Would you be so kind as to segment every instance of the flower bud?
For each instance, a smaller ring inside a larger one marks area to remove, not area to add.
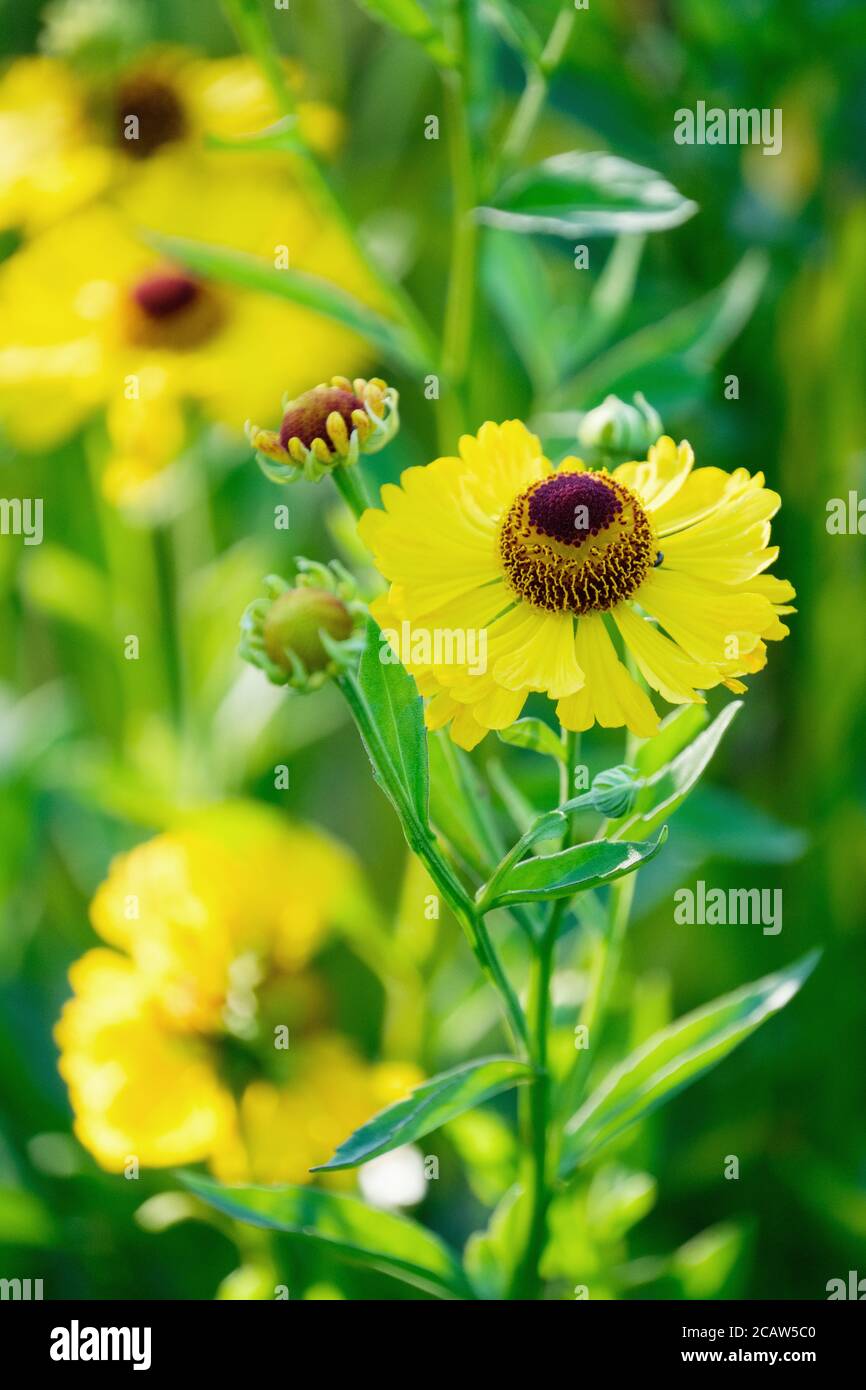
[[[636,769],[625,765],[621,765],[602,772],[594,778],[589,795],[590,804],[609,819],[618,819],[629,814],[634,808],[638,792],[643,784],[643,779],[638,776]]]
[[[299,557],[296,562],[298,572],[293,586],[276,576],[269,576],[264,583],[266,596],[255,600],[246,609],[241,623],[242,635],[240,649],[243,658],[263,670],[273,683],[288,685],[304,693],[315,690],[353,660],[362,641],[359,630],[366,619],[366,606],[357,598],[355,585],[350,575],[335,561],[326,566]]]
[[[578,427],[578,440],[586,450],[593,450],[603,457],[618,456],[623,459],[644,459],[649,448],[664,433],[660,416],[638,391],[633,398],[634,404],[630,405],[613,395],[607,396],[603,403],[586,414]]]
[[[302,476],[314,482],[336,467],[355,463],[360,454],[375,453],[389,442],[399,428],[398,393],[381,379],[364,380],[335,377],[292,400],[284,403],[284,415],[279,433],[247,424],[247,435],[256,451],[259,464],[273,482],[292,482]]]

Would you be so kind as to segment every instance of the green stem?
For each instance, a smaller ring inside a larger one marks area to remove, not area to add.
[[[532,1048],[530,1056],[538,1073],[531,1084],[528,1113],[529,1142],[531,1170],[531,1210],[526,1245],[513,1279],[510,1297],[516,1299],[537,1299],[541,1289],[539,1266],[544,1251],[551,1194],[549,1181],[551,1085],[548,1069],[548,1044],[551,1008],[550,996],[557,940],[569,902],[569,898],[561,898],[554,903],[538,946],[533,965],[529,997],[529,1023]],[[577,736],[563,729],[562,734],[565,756],[560,767],[559,802],[568,800],[573,765],[576,757]],[[571,822],[569,817],[562,847],[567,847],[571,840]]]
[[[530,73],[522,95],[515,109],[505,134],[495,166],[495,179],[502,167],[515,163],[523,153],[543,107],[548,91],[550,78],[560,65],[572,33],[577,15],[573,2],[568,4],[559,12],[537,66]]]
[[[367,492],[363,473],[358,465],[348,467],[338,464],[331,473],[334,483],[347,506],[354,515],[358,519],[371,504]]]
[[[478,227],[475,216],[476,184],[471,135],[466,105],[466,73],[469,59],[468,14],[464,11],[460,34],[461,67],[444,74],[444,95],[453,195],[452,246],[443,335],[443,367],[446,379],[439,416],[441,449],[452,449],[466,424],[467,414],[466,390],[474,321]]]
[[[396,781],[388,790],[399,802],[398,810],[409,848],[421,860],[465,934],[471,948],[487,978],[494,986],[502,1004],[512,1041],[523,1049],[528,1047],[527,1025],[520,1004],[489,936],[482,916],[445,858],[430,828],[421,822],[412,806],[398,795]],[[375,764],[380,767],[387,765],[388,759],[354,676],[347,672],[336,679],[349,706],[365,745],[375,756]]]
[[[409,335],[419,361],[430,362],[432,371],[439,364],[439,349],[437,341],[414,302],[401,285],[386,275],[371,256],[312,152],[302,146],[299,153],[300,175],[310,194],[341,228],[376,286],[384,302]],[[282,56],[276,46],[259,0],[220,0],[241,45],[258,63],[270,87],[278,108],[285,115],[296,115],[296,102],[287,78]]]

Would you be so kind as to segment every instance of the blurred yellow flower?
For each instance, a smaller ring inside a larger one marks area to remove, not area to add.
[[[52,131],[81,130],[62,104],[75,105],[75,82],[63,65],[46,59],[12,67],[0,91],[7,90],[6,111],[0,98],[0,137],[6,128],[10,138],[0,160],[0,213],[8,205],[10,221],[21,221],[17,209],[40,200],[34,178],[69,185],[69,196],[47,199],[62,219],[28,218],[36,233],[0,266],[0,424],[14,445],[35,451],[54,447],[103,406],[107,413],[110,452],[104,487],[109,500],[124,504],[145,499],[147,485],[181,454],[193,424],[218,421],[240,434],[248,418],[268,418],[283,394],[297,394],[340,361],[353,371],[366,365],[369,352],[358,337],[322,315],[261,293],[237,289],[185,270],[153,248],[148,233],[182,236],[251,254],[274,266],[320,275],[369,304],[376,300],[369,274],[340,225],[323,213],[299,178],[296,157],[272,151],[210,151],[201,144],[206,132],[229,138],[261,129],[278,116],[271,96],[249,59],[198,60],[172,50],[152,56],[124,78],[118,93],[90,100],[100,109],[113,102],[114,115],[96,120],[91,143],[52,144]],[[326,107],[300,104],[299,126],[311,144],[328,149],[338,137],[338,118]],[[138,140],[123,139],[124,114],[136,115]],[[43,106],[58,77],[55,115]],[[88,174],[76,172],[86,153]]]
[[[242,803],[213,808],[118,858],[93,901],[94,929],[115,951],[100,947],[87,952],[69,972],[73,992],[56,1027],[61,1073],[68,1086],[78,1137],[104,1168],[119,1172],[134,1156],[144,1167],[208,1160],[216,1172],[267,1181],[309,1181],[309,1167],[326,1159],[345,1135],[421,1079],[413,1067],[366,1064],[343,1038],[308,1031],[321,1014],[320,989],[314,976],[301,972],[334,924],[358,928],[369,909],[358,870],[349,853],[318,830],[287,824],[273,811]]]
[[[231,139],[257,132],[277,121],[281,113],[256,63],[245,55],[209,60],[181,48],[160,47],[149,51],[115,75],[83,78],[58,57],[27,57],[14,61],[0,79],[0,225],[30,233],[57,221],[110,186],[118,185],[144,161],[184,146],[200,149],[206,136]],[[298,98],[296,111],[300,133],[309,147],[321,154],[331,154],[339,141],[342,124],[340,114],[325,103],[302,100],[304,77],[296,64],[285,64],[287,87]],[[279,158],[259,155],[263,158],[278,168]]]
[[[111,176],[113,158],[109,152],[90,142],[83,94],[71,73],[62,65],[44,57],[17,60],[0,79],[0,227],[32,231],[60,218],[104,189]]]

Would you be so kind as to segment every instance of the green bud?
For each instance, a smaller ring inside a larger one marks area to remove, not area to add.
[[[594,778],[589,795],[590,804],[609,819],[618,819],[629,814],[633,809],[644,779],[639,777],[636,769],[625,765],[621,765],[602,772]]]
[[[353,629],[353,617],[340,599],[324,590],[308,589],[288,589],[271,604],[263,625],[263,633],[266,650],[271,660],[290,676],[293,669],[292,656],[303,664],[309,673],[323,671],[331,660],[319,633],[324,632],[337,641],[347,640]]]
[[[358,599],[354,582],[346,570],[335,561],[328,566],[301,558],[296,561],[298,572],[292,586],[277,576],[270,576],[264,581],[265,597],[253,600],[242,617],[240,651],[243,658],[263,671],[273,683],[288,685],[302,692],[314,691],[356,657],[362,638],[360,631],[366,619],[366,606]]]
[[[660,416],[648,403],[641,393],[635,393],[632,406],[610,394],[600,405],[586,414],[578,427],[578,440],[584,448],[605,457],[616,456],[623,460],[644,459],[648,450],[664,432]]]

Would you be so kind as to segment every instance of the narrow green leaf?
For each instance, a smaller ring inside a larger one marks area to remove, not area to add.
[[[430,365],[419,361],[407,336],[399,326],[385,319],[338,286],[319,277],[300,270],[279,269],[265,260],[237,250],[180,237],[150,234],[149,241],[169,258],[204,276],[251,291],[283,299],[324,315],[363,337],[394,365],[416,374]]]
[[[499,33],[505,42],[530,66],[537,66],[541,60],[543,49],[542,40],[529,19],[517,5],[510,0],[482,0],[481,14]]]
[[[423,717],[423,703],[414,682],[396,657],[373,620],[368,621],[366,643],[358,671],[358,685],[371,714],[388,763],[375,767],[387,789],[393,792],[394,777],[422,825],[427,825],[429,786],[427,740]],[[372,761],[377,764],[376,751],[368,748]],[[390,658],[383,662],[383,653]]]
[[[257,1227],[288,1233],[330,1249],[334,1253],[377,1269],[440,1297],[471,1298],[473,1294],[455,1254],[435,1235],[410,1219],[371,1208],[356,1198],[307,1187],[293,1186],[267,1188],[250,1186],[227,1187],[198,1174],[187,1172],[178,1175],[185,1186],[209,1205],[238,1220]]]
[[[491,900],[486,905],[486,910],[516,902],[527,902],[568,897],[578,892],[606,885],[635,870],[655,856],[666,839],[666,830],[662,829],[654,841],[638,843],[594,841],[574,846],[554,854],[526,859],[509,867],[497,883]]]
[[[271,125],[258,131],[235,137],[225,137],[213,134],[206,134],[205,142],[208,147],[231,152],[270,151],[288,153],[297,153],[305,148],[299,133],[298,118],[293,115],[287,115]]]
[[[496,731],[501,741],[512,746],[528,749],[552,757],[560,762],[565,762],[565,751],[562,743],[549,725],[539,718],[523,718],[506,728]]]
[[[656,323],[648,325],[594,358],[585,368],[557,388],[548,404],[584,408],[600,402],[609,392],[627,398],[640,389],[663,411],[670,401],[693,399],[721,353],[738,336],[753,312],[764,285],[769,264],[760,252],[748,252],[719,287]],[[573,430],[579,422],[579,414],[569,428]],[[559,428],[566,428],[565,416]]]
[[[422,44],[436,63],[448,67],[455,66],[455,56],[446,43],[441,33],[419,0],[358,0],[361,7],[374,18]]]
[[[602,1084],[566,1125],[559,1175],[565,1179],[591,1155],[633,1123],[641,1119],[722,1060],[766,1020],[784,1007],[795,995],[816,964],[819,952],[812,952],[792,966],[751,983],[687,1015],[655,1035],[609,1074]]]
[[[415,1089],[408,1098],[387,1108],[353,1133],[337,1150],[332,1159],[311,1171],[353,1168],[389,1151],[422,1137],[463,1112],[481,1104],[504,1090],[531,1078],[532,1070],[528,1065],[513,1058],[495,1057],[464,1064],[437,1076]]]
[[[522,233],[546,233],[559,236],[606,235],[660,231],[679,225],[697,213],[697,204],[687,199],[658,173],[623,159],[601,152],[588,153],[572,151],[553,156],[535,167],[513,175],[496,194],[491,205],[477,209],[478,217],[489,225]]]
[[[617,824],[619,833],[646,836],[650,835],[664,822],[668,821],[696,785],[716,751],[725,733],[742,707],[742,701],[731,701],[721,712],[716,719],[673,758],[649,777],[638,795],[637,810]]]

